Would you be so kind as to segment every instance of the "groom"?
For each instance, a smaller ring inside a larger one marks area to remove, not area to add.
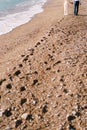
[[[74,15],[78,15],[79,8],[79,4],[81,4],[80,1],[81,0],[74,0]]]

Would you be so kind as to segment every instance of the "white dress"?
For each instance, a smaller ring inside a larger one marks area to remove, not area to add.
[[[64,15],[68,15],[69,14],[68,9],[69,8],[68,5],[68,1],[66,0],[64,0]]]

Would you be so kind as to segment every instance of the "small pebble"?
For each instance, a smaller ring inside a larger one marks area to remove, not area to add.
[[[6,109],[3,113],[3,115],[7,116],[5,117],[10,117],[12,115],[11,111],[11,107],[10,109]]]
[[[46,113],[48,110],[47,109],[47,105],[45,105],[42,109],[42,113]]]
[[[23,85],[20,89],[21,92],[26,90],[26,89]]]
[[[33,79],[33,83],[32,86],[36,84],[37,82],[38,84],[38,80],[36,78],[34,81]]]
[[[27,103],[27,99],[25,98],[24,98],[22,100],[21,98],[21,103],[19,104],[23,105],[26,101]]]
[[[28,113],[24,113],[21,117],[24,119],[26,119],[28,115]]]
[[[75,119],[76,117],[72,115],[69,115],[68,117],[68,121],[71,121]]]
[[[31,121],[32,119],[33,121],[33,117],[32,114],[29,114],[26,119],[27,120]]]
[[[14,75],[18,76],[21,72],[20,70],[17,70]]]
[[[20,120],[22,119],[18,120],[15,122],[15,126],[16,128],[22,124],[22,120]]]
[[[11,89],[12,87],[12,85],[11,84],[7,84],[6,87],[7,89]]]

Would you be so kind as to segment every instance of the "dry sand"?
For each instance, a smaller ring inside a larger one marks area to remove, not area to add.
[[[1,102],[0,107],[0,130],[61,130],[86,130],[87,128],[87,83],[87,17],[84,12],[86,12],[86,6],[82,5],[79,16],[74,16],[73,13],[72,5],[70,5],[71,9],[70,10],[70,15],[66,17],[63,17],[63,11],[62,6],[62,2],[58,3],[58,1],[54,0],[45,5],[45,11],[34,18],[31,22],[19,27],[13,31],[7,34],[0,37],[0,46],[1,51],[0,60],[0,96]],[[56,13],[59,11],[60,15]],[[58,11],[58,6],[60,8]]]

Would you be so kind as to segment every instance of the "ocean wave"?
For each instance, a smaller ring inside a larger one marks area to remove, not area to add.
[[[42,0],[44,1],[40,1],[34,5],[28,7],[27,10],[24,11],[23,9],[21,12],[17,12],[10,14],[9,14],[4,17],[5,16],[1,17],[0,18],[0,35],[5,34],[11,31],[15,28],[30,21],[34,15],[39,13],[43,11],[43,8],[42,8],[44,4],[46,1],[47,0]]]

